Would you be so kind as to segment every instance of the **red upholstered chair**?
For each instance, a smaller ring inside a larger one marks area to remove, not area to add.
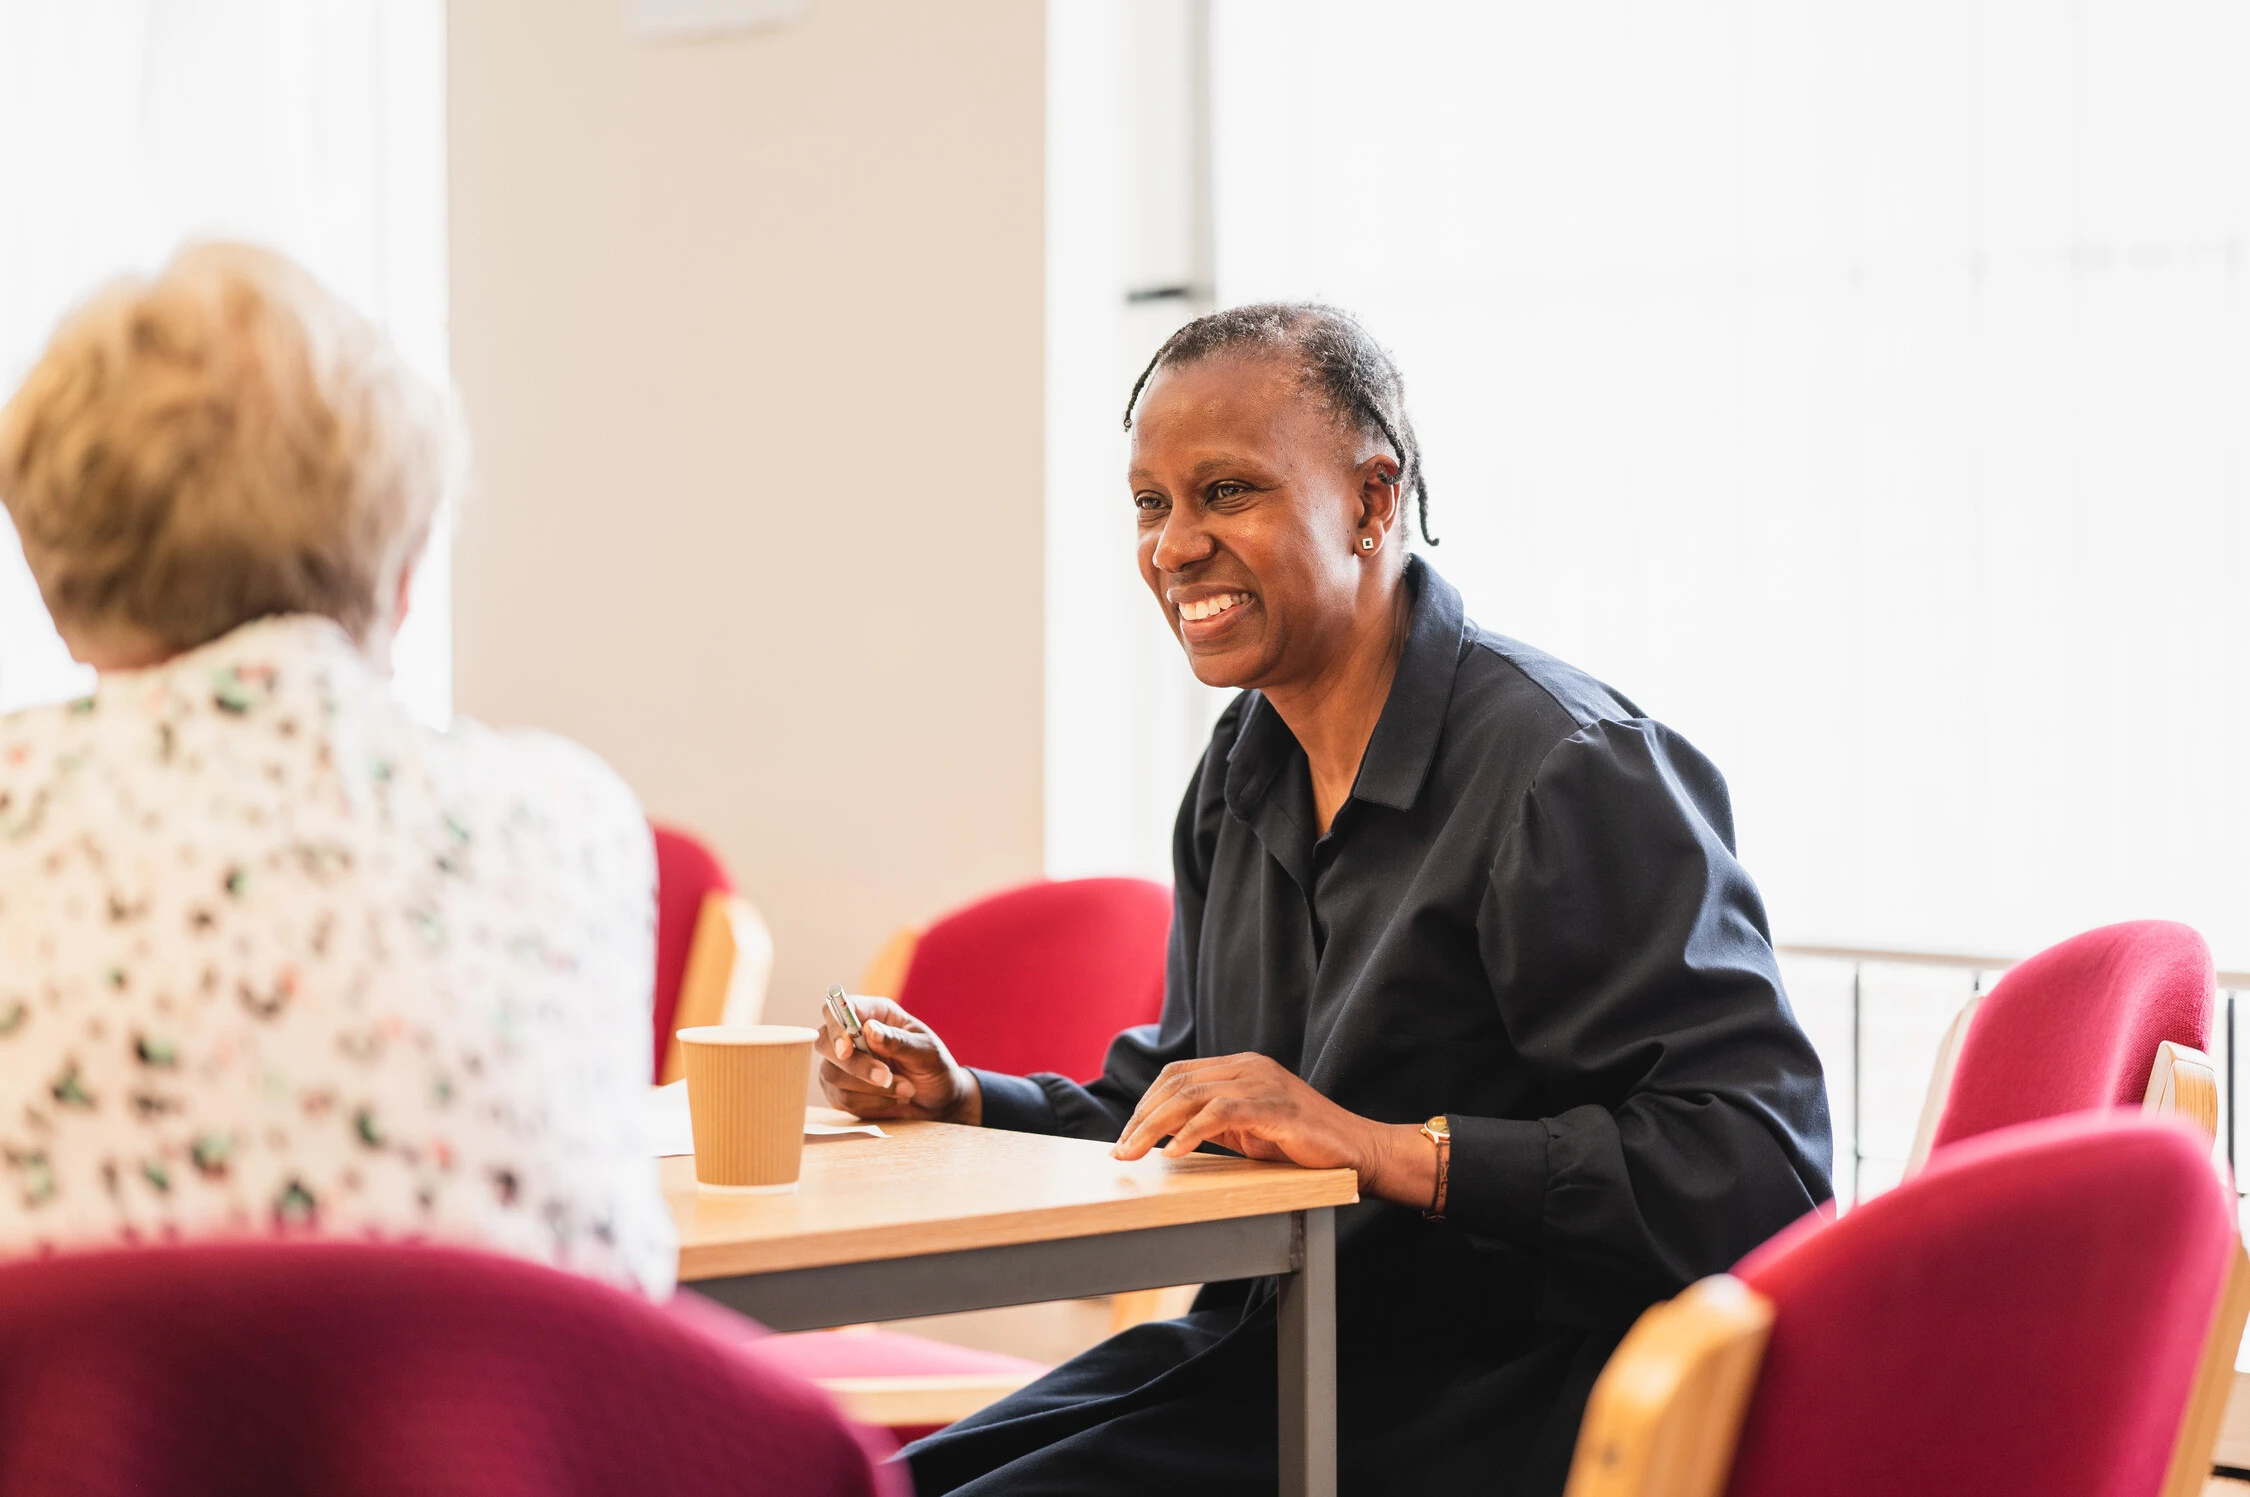
[[[1157,1020],[1161,1009],[1172,896],[1164,886],[1130,877],[1036,882],[983,899],[920,930],[896,933],[863,976],[859,991],[892,997],[938,1032],[962,1063],[1013,1073],[1053,1071],[1079,1078],[1098,1076],[1110,1041],[1124,1028]],[[974,1412],[1047,1370],[1037,1363],[868,1327],[775,1337],[765,1348],[828,1389],[854,1415],[908,1439]],[[1118,1328],[1168,1312],[1178,1292],[1156,1290],[1112,1297],[1112,1326]]]
[[[2103,927],[2067,940],[2011,968],[1989,993],[1966,1004],[1942,1047],[1907,1170],[1919,1169],[1933,1149],[2007,1125],[2074,1111],[2130,1104],[2180,1114],[2215,1136],[2218,1106],[2215,1073],[2207,1053],[2216,997],[2216,976],[2209,948],[2194,929],[2169,921],[2139,921]]]
[[[925,930],[894,934],[863,980],[863,991],[891,996],[938,1032],[962,1063],[1013,1074],[1046,1071],[1086,1080],[1099,1075],[1110,1043],[1122,1029],[1158,1021],[1162,1005],[1172,900],[1168,887],[1144,879],[1111,877],[1036,882],[993,895],[941,918]],[[1113,1296],[1113,1330],[1184,1310],[1191,1286],[1182,1291],[1150,1290]]]
[[[1779,1235],[1727,1275],[1704,1281],[1641,1317],[1596,1383],[1581,1430],[1567,1497],[1769,1497],[1976,1493],[1981,1497],[2190,1497],[2202,1488],[2250,1298],[2250,1268],[2235,1227],[2233,1194],[2196,1133],[2176,1122],[2108,1112],[2067,1116],[1994,1131],[1940,1152],[1920,1176],[1837,1219],[1815,1214]]]
[[[13,1497],[628,1497],[868,1496],[906,1491],[881,1437],[854,1430],[815,1387],[732,1344],[748,1325],[689,1295],[665,1310],[596,1283],[510,1258],[449,1248],[335,1242],[230,1244],[122,1250],[28,1260],[0,1267],[0,1489]]]
[[[1172,894],[1164,885],[1132,877],[1037,882],[996,894],[943,917],[924,930],[895,935],[863,979],[862,990],[891,997],[938,1032],[961,1063],[1013,1074],[1048,1071],[1084,1080],[1099,1075],[1110,1041],[1124,1028],[1157,1021],[1162,1003]]]
[[[735,892],[732,880],[711,848],[688,832],[652,822],[657,864],[657,927],[653,1027],[656,1084],[670,1083],[684,1074],[677,1029],[724,1022],[755,1023],[760,1017],[773,960],[772,936],[755,909]]]

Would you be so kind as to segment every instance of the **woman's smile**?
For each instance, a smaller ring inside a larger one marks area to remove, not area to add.
[[[1200,645],[1214,641],[1237,626],[1251,611],[1255,595],[1243,590],[1202,587],[1176,590],[1172,599],[1182,641],[1190,645]]]

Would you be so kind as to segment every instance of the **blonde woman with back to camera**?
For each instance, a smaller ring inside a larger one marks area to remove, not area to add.
[[[69,317],[0,418],[0,490],[35,578],[70,652],[100,674],[90,697],[0,718],[0,1252],[27,1253],[225,1236],[366,1235],[479,1244],[662,1295],[672,1285],[675,1246],[636,1108],[647,1081],[654,873],[649,831],[630,791],[590,753],[551,737],[423,727],[390,694],[388,657],[450,468],[445,412],[370,325],[281,256],[235,245],[188,248],[152,281],[114,285]]]

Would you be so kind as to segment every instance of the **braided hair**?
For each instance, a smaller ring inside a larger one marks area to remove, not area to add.
[[[1148,382],[1160,368],[1193,363],[1221,353],[1249,350],[1283,354],[1297,361],[1304,384],[1318,391],[1333,413],[1365,435],[1381,434],[1401,463],[1397,482],[1414,493],[1422,538],[1430,546],[1438,543],[1428,526],[1428,494],[1418,442],[1405,409],[1402,378],[1392,357],[1354,318],[1339,309],[1316,303],[1275,302],[1246,305],[1205,315],[1182,326],[1159,347],[1134,384],[1124,415],[1124,429],[1132,429],[1135,409]]]

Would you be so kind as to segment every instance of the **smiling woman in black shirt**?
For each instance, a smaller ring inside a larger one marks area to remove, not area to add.
[[[870,1055],[823,1032],[823,1083],[832,1102],[868,1117],[926,1117],[1113,1141],[1122,1159],[1213,1146],[1359,1173],[1362,1203],[1338,1211],[1339,1454],[1344,1491],[1559,1491],[1590,1382],[1639,1310],[1739,1256],[1829,1196],[1830,1135],[1819,1064],[1784,998],[1758,892],[1736,858],[1724,780],[1695,748],[1582,671],[1466,621],[1458,593],[1403,544],[1408,497],[1426,505],[1418,451],[1391,361],[1352,320],[1327,308],[1268,304],[1200,318],[1160,349],[1129,414],[1140,567],[1200,680],[1244,689],[1219,721],[1174,832],[1175,910],[1162,1021],[1118,1036],[1097,1082],[971,1072],[896,1004],[868,1000]],[[1208,1286],[1184,1320],[1135,1327],[907,1453],[919,1493],[1271,1492],[1275,1482],[1275,1323],[1271,1280]]]

